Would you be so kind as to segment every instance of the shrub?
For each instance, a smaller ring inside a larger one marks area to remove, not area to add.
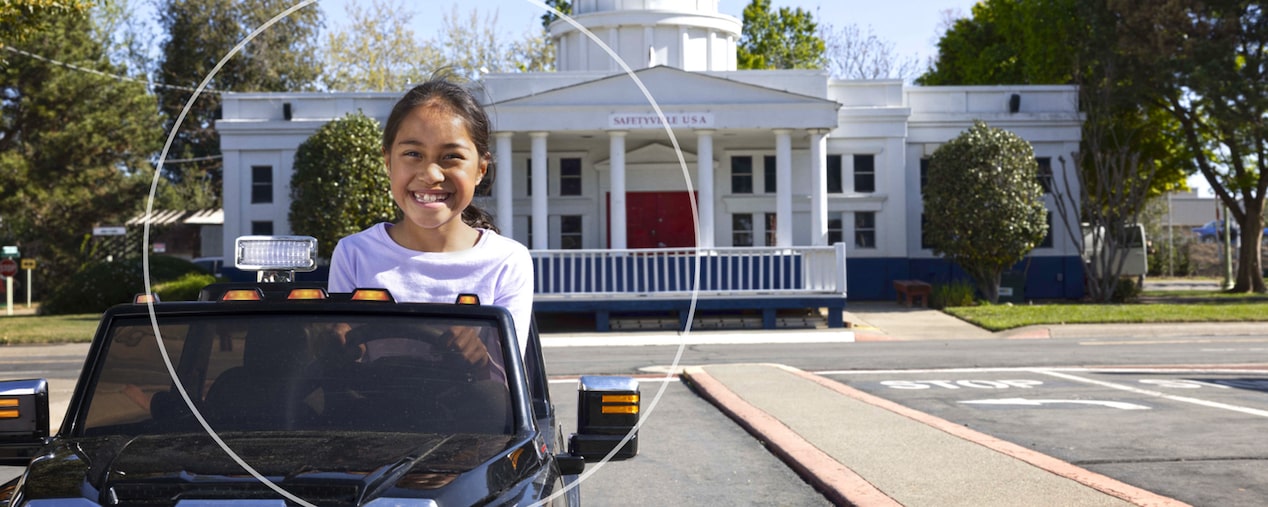
[[[1166,276],[1169,269],[1172,276],[1191,276],[1197,273],[1188,247],[1191,242],[1186,239],[1176,238],[1174,242],[1162,241],[1154,241],[1155,248],[1148,253],[1148,276]]]
[[[293,233],[315,237],[318,241],[319,257],[329,258],[338,240],[380,222],[393,221],[397,209],[389,191],[390,183],[384,164],[381,148],[381,130],[376,120],[359,112],[349,114],[324,125],[298,147],[295,153],[291,181],[292,199],[288,217]]]
[[[177,279],[152,286],[153,292],[158,295],[160,301],[193,301],[197,299],[202,288],[217,281],[213,275],[202,273],[188,273]]]
[[[41,302],[39,313],[48,315],[61,314],[99,313],[114,305],[131,301],[135,295],[144,291],[144,274],[140,257],[109,262],[95,261],[83,265],[70,279],[66,280]],[[167,256],[151,256],[149,270],[152,289],[156,285],[183,277],[189,273],[202,273],[197,266],[183,259]]]
[[[1133,277],[1120,277],[1116,285],[1113,293],[1110,300],[1117,303],[1132,302],[1138,300],[1142,289]]]
[[[942,285],[936,285],[933,289],[930,300],[931,307],[937,309],[942,309],[947,307],[962,306],[971,306],[974,302],[974,296],[975,288],[972,283],[962,282],[954,282]]]

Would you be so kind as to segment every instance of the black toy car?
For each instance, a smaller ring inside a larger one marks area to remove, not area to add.
[[[574,506],[579,500],[578,488],[565,488],[584,468],[584,459],[631,457],[637,450],[638,387],[625,377],[583,377],[576,433],[563,451],[562,431],[551,403],[536,330],[528,336],[527,354],[521,355],[510,316],[503,308],[472,304],[395,303],[385,290],[362,290],[349,294],[327,294],[321,284],[286,281],[245,284],[215,284],[204,289],[200,301],[118,305],[104,313],[60,431],[50,437],[47,386],[43,379],[0,382],[0,464],[28,466],[22,476],[0,489],[0,498],[16,506],[61,505],[226,505],[249,501],[254,505],[515,505],[551,501]],[[473,362],[450,349],[457,335],[477,338],[488,353]]]

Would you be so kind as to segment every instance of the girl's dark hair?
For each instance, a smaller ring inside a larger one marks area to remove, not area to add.
[[[491,123],[486,113],[469,90],[445,78],[443,74],[438,73],[426,82],[411,89],[395,104],[388,117],[383,133],[382,148],[386,154],[393,144],[403,119],[413,109],[433,101],[442,103],[465,120],[469,136],[474,143],[478,154],[488,162],[485,175],[474,191],[474,195],[488,195],[495,176],[495,164],[489,148],[489,142],[491,135]],[[462,211],[462,220],[472,227],[488,229],[496,232],[500,232],[494,223],[492,216],[472,203]]]

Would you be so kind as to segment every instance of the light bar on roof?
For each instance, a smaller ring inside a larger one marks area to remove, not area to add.
[[[306,236],[241,236],[235,240],[235,264],[238,269],[249,271],[313,271],[316,267],[317,239]]]

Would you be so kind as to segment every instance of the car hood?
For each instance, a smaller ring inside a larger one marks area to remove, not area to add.
[[[534,450],[532,441],[511,436],[466,434],[446,435],[383,433],[324,433],[298,434],[292,433],[246,433],[221,435],[224,443],[257,472],[295,496],[315,505],[362,505],[378,498],[442,498],[462,504],[478,503],[492,497],[542,468],[543,456]],[[127,437],[117,436],[60,440],[32,462],[25,477],[25,499],[82,498],[101,504],[163,504],[163,500],[268,499],[282,496],[250,474],[206,434]]]

